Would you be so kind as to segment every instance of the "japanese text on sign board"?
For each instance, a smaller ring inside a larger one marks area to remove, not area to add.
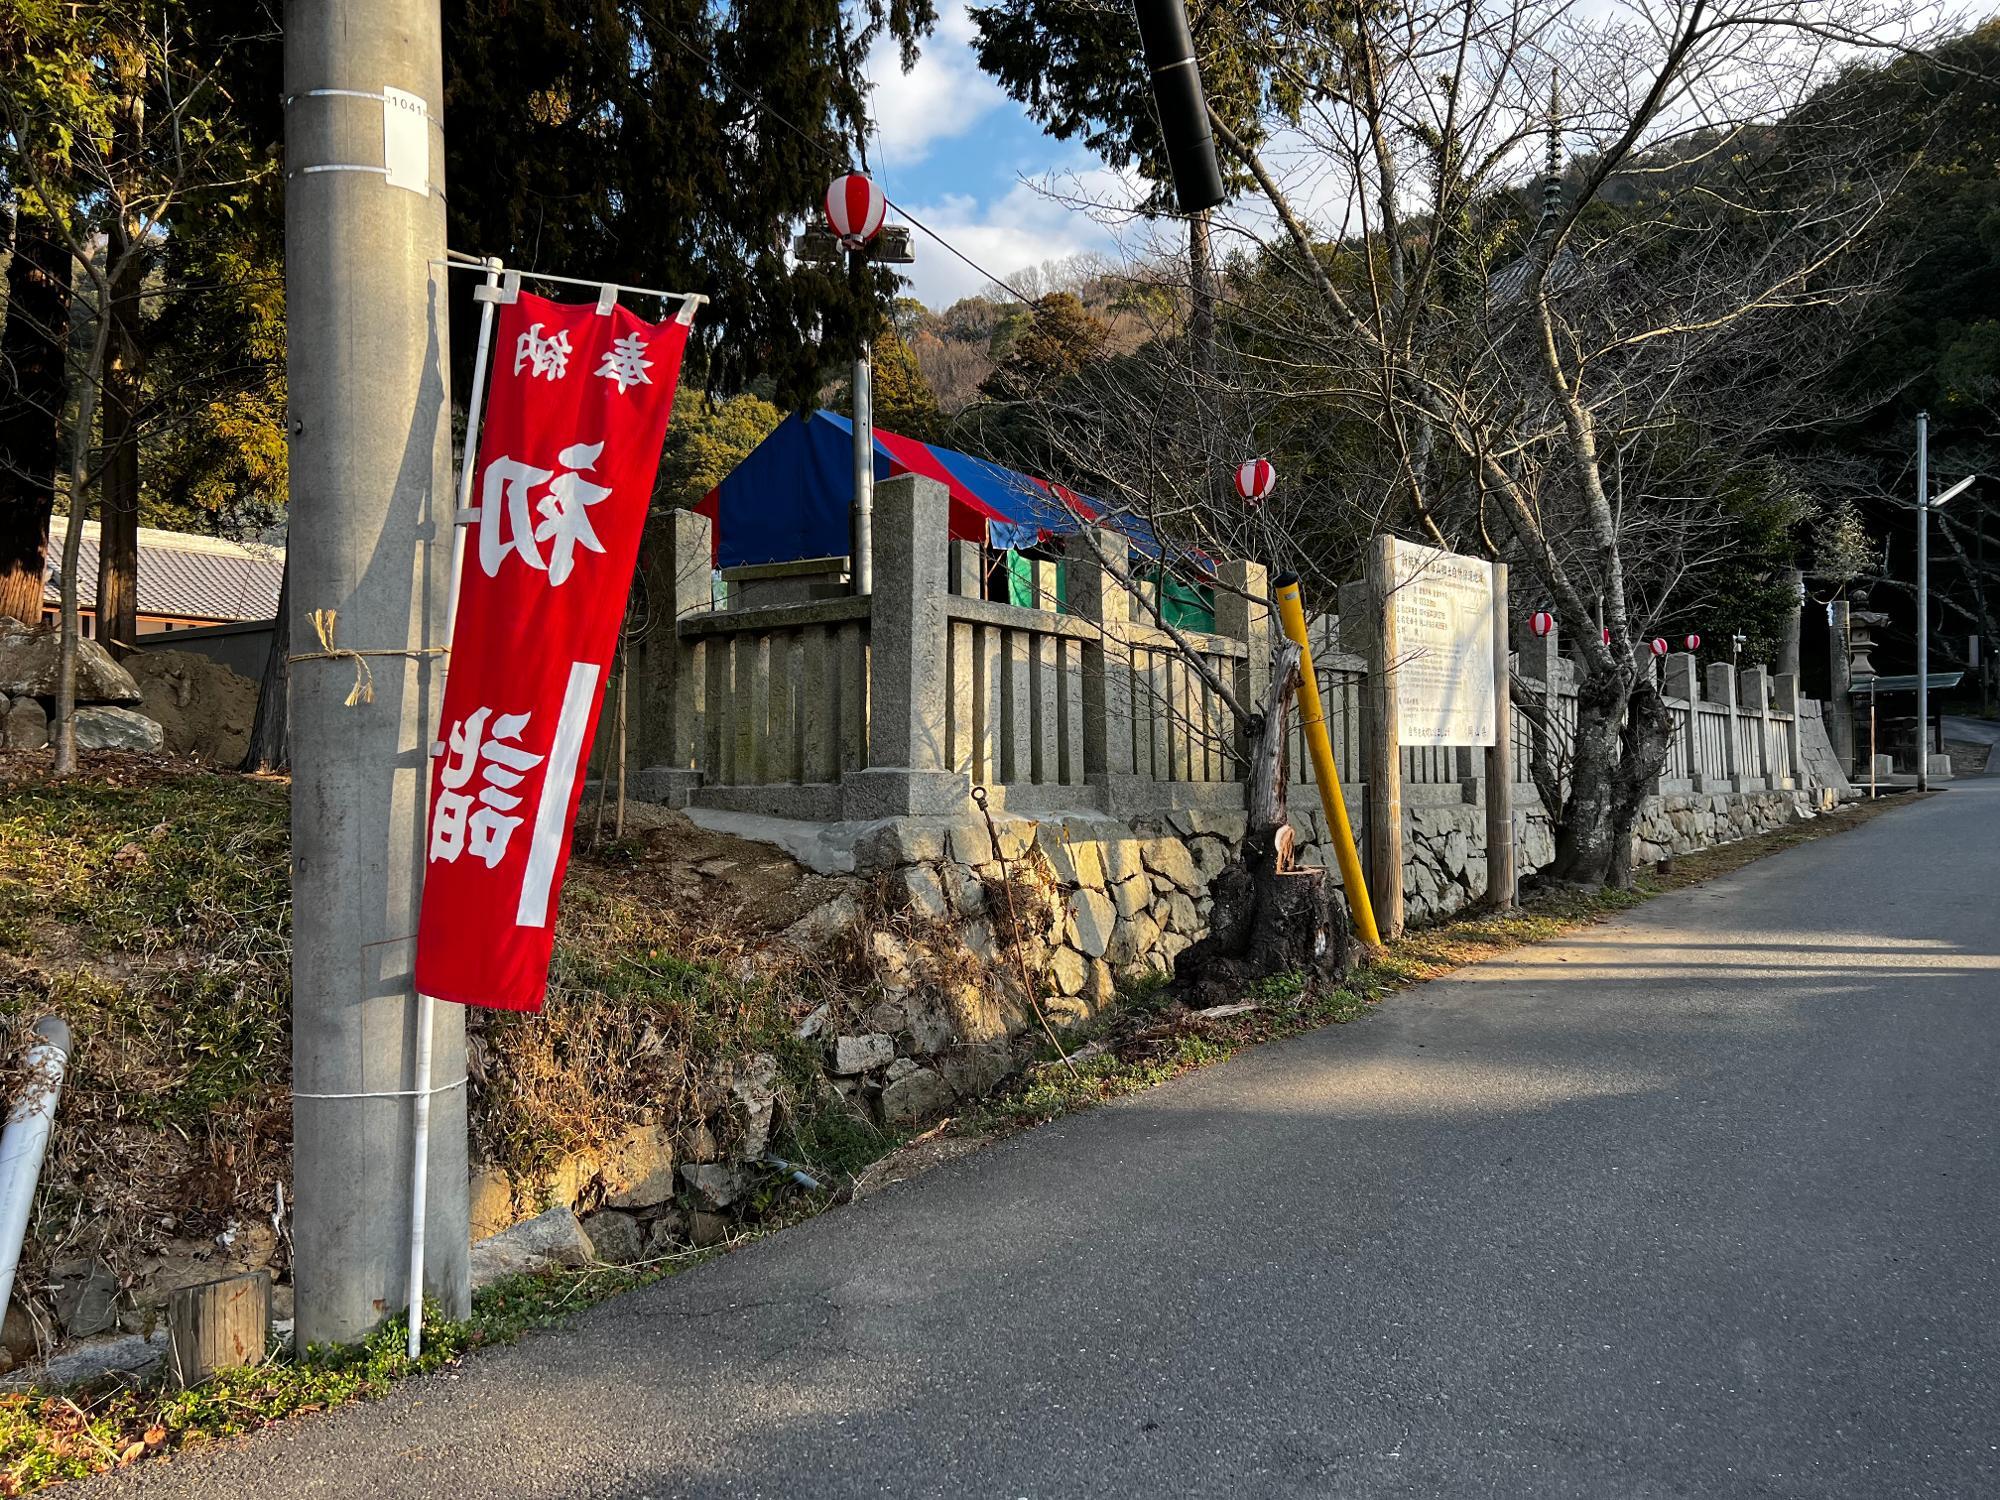
[[[1408,746],[1493,745],[1496,731],[1491,564],[1400,540],[1393,547],[1393,590],[1389,603],[1395,630],[1396,709],[1401,743]]]

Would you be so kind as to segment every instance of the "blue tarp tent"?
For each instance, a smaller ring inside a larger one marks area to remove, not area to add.
[[[695,507],[714,522],[717,566],[725,567],[844,555],[849,550],[853,433],[849,420],[826,410],[789,416]],[[980,458],[875,429],[875,469],[878,482],[902,473],[918,473],[945,483],[951,495],[950,536],[1004,550],[1028,547],[1045,538],[1071,533],[1099,519],[1101,507],[1085,497]],[[1144,527],[1118,517],[1107,520],[1149,554],[1155,551]]]

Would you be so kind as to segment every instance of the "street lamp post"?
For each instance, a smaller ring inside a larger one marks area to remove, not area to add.
[[[1917,715],[1917,790],[1928,791],[1928,765],[1930,750],[1928,707],[1928,522],[1930,513],[1940,508],[1968,488],[1978,476],[1969,474],[1932,501],[1928,488],[1928,414],[1921,411],[1917,417],[1917,486],[1918,492],[1916,553]]]
[[[1928,731],[1928,520],[1930,508],[1928,485],[1928,412],[1920,412],[1917,417],[1917,475],[1918,505],[1916,551],[1917,581],[1916,616],[1917,653],[1917,784],[1919,792],[1928,791],[1929,736]]]

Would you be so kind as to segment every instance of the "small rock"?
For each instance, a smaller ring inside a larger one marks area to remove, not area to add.
[[[929,1055],[950,1046],[958,1036],[950,1018],[933,997],[924,1003],[911,1005],[908,1014],[908,1030],[911,1051],[917,1055]]]
[[[893,1038],[880,1032],[856,1036],[843,1036],[836,1039],[833,1072],[838,1075],[851,1076],[888,1064],[895,1056]]]
[[[884,1122],[890,1124],[910,1124],[926,1122],[947,1111],[955,1101],[953,1090],[944,1078],[930,1069],[916,1068],[884,1087],[880,1101]]]
[[[919,1064],[907,1057],[898,1057],[888,1065],[884,1075],[887,1081],[894,1082],[919,1069]]]
[[[1195,1018],[1205,1020],[1217,1020],[1260,1010],[1260,1006],[1254,1003],[1237,1003],[1220,1005],[1193,1012]]]
[[[15,700],[0,721],[0,747],[17,750],[35,750],[43,748],[48,742],[48,717],[46,711],[36,699],[23,697]]]
[[[1071,996],[1078,994],[1083,988],[1087,978],[1087,965],[1082,955],[1067,946],[1054,950],[1049,963],[1049,975],[1061,994]]]
[[[893,994],[906,993],[913,983],[912,952],[909,945],[892,933],[877,931],[870,936],[870,945],[877,961],[885,989]]]
[[[680,1170],[683,1181],[708,1207],[716,1209],[726,1208],[738,1200],[749,1186],[745,1170],[737,1166],[715,1163],[685,1165]]]
[[[720,877],[737,866],[738,861],[727,858],[714,858],[695,866],[697,873],[712,878]]]
[[[1109,888],[1118,916],[1122,920],[1128,920],[1146,908],[1153,895],[1150,883],[1143,874],[1121,881]]]
[[[936,871],[926,866],[918,865],[905,868],[899,874],[904,907],[921,917],[941,921],[950,915],[950,907],[942,884]]]
[[[469,1259],[470,1282],[475,1289],[506,1277],[557,1267],[581,1267],[596,1259],[596,1251],[571,1208],[559,1205],[472,1246]]]
[[[1142,857],[1147,867],[1182,890],[1191,892],[1200,887],[1196,867],[1187,847],[1177,839],[1161,838],[1147,841],[1141,848]]]
[[[100,1260],[72,1260],[60,1264],[52,1270],[56,1311],[66,1338],[77,1339],[113,1330],[117,1323],[120,1288],[118,1280]]]
[[[999,1086],[1014,1071],[1011,1048],[1003,1041],[986,1041],[954,1048],[935,1059],[934,1068],[961,1097],[972,1098],[981,1097]]]
[[[488,1165],[475,1165],[471,1172],[468,1187],[468,1208],[471,1240],[478,1242],[503,1231],[515,1222],[512,1180],[502,1168]]]
[[[709,1248],[726,1243],[730,1236],[730,1226],[728,1220],[716,1214],[698,1211],[692,1214],[689,1221],[689,1239],[698,1248]]]
[[[893,1035],[906,1029],[908,1022],[908,1012],[903,1004],[897,1001],[885,1001],[869,1009],[862,1017],[861,1023],[865,1031]]]
[[[1092,959],[1103,957],[1112,939],[1115,923],[1115,911],[1111,899],[1100,892],[1089,890],[1076,890],[1067,898],[1070,918],[1074,926],[1076,947]]]
[[[778,942],[797,948],[813,949],[822,947],[830,940],[848,931],[860,923],[862,915],[859,903],[851,893],[843,893],[804,915],[779,934]]]
[[[612,1209],[644,1209],[667,1202],[675,1195],[675,1156],[671,1131],[659,1124],[643,1124],[629,1128],[608,1151],[600,1171],[605,1190],[605,1204]],[[595,1243],[598,1237],[587,1220],[585,1226]],[[603,1258],[616,1258],[606,1253]]]
[[[735,1065],[728,1075],[732,1117],[737,1131],[737,1153],[747,1158],[762,1157],[768,1148],[775,1115],[778,1068],[777,1058],[769,1054],[754,1054]]]
[[[795,1030],[795,1036],[800,1039],[809,1039],[819,1034],[830,1017],[832,1008],[830,1004],[822,1004],[810,1012]]]
[[[648,1229],[645,1255],[647,1259],[656,1259],[673,1252],[689,1241],[688,1215],[677,1209],[670,1209],[653,1220]]]

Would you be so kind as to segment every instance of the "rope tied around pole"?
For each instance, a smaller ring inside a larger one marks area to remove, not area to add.
[[[287,655],[288,664],[319,660],[350,660],[354,664],[355,682],[343,702],[347,708],[374,701],[373,671],[368,664],[368,658],[396,657],[418,659],[435,656],[448,656],[450,648],[446,645],[423,648],[354,649],[336,645],[337,611],[333,609],[315,609],[308,615],[322,650]]]

